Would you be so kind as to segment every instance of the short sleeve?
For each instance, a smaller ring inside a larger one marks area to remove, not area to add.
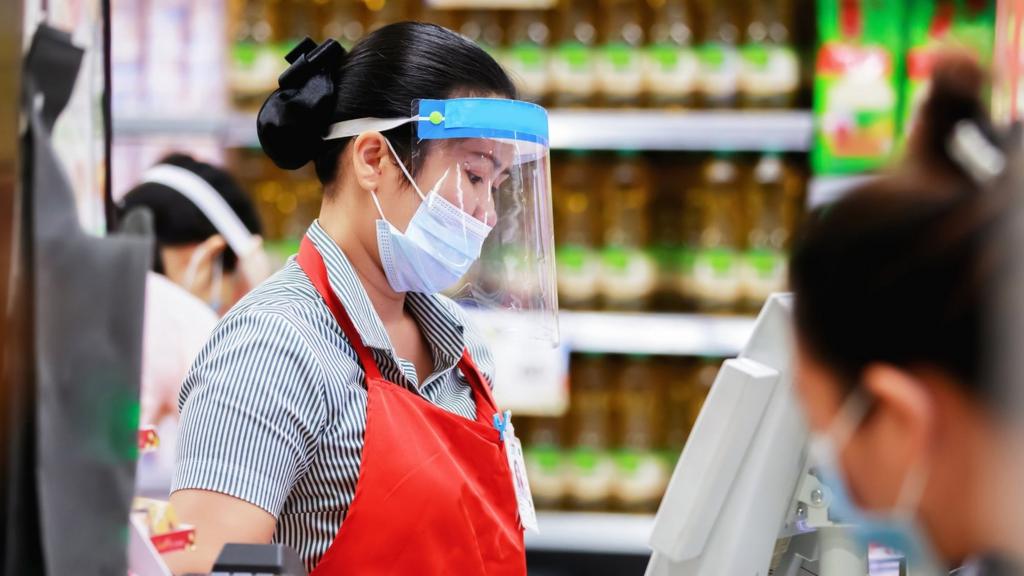
[[[227,494],[258,506],[277,518],[292,487],[309,466],[326,418],[323,375],[321,366],[291,319],[280,313],[249,311],[224,319],[197,358],[183,384],[179,403],[181,414],[176,465],[172,490],[201,489]]]

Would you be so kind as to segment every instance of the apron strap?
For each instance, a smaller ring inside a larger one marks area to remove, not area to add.
[[[458,365],[461,371],[468,381],[477,399],[478,412],[477,419],[485,423],[490,422],[490,415],[497,413],[498,409],[486,379],[473,360],[468,349],[464,349],[462,357]],[[487,408],[483,411],[479,408]]]
[[[324,260],[308,237],[304,236],[301,242],[297,260],[299,265],[309,278],[315,288],[325,302],[355,351],[368,380],[382,380],[382,376],[370,350],[365,346],[359,333],[340,300],[330,285]]]
[[[301,242],[297,260],[300,267],[306,274],[317,291],[325,302],[355,351],[368,380],[383,381],[379,368],[371,352],[364,344],[359,333],[339,298],[330,285],[325,263],[322,257],[308,236],[304,236]],[[487,423],[491,414],[497,413],[497,407],[486,380],[472,359],[467,348],[463,353],[458,365],[476,395],[478,408],[482,407],[487,410],[478,410],[478,420]]]

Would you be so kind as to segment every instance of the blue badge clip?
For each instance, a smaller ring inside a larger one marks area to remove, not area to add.
[[[500,438],[503,442],[505,439],[505,433],[511,418],[511,410],[507,410],[503,413],[495,413],[493,416],[493,423],[494,427],[499,433]]]

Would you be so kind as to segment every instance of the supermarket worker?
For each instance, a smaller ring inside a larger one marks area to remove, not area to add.
[[[438,292],[445,291],[475,308],[517,310],[537,337],[558,338],[545,110],[515,99],[514,83],[485,51],[451,31],[425,23],[397,23],[372,32],[347,53],[334,40],[318,45],[307,39],[286,57],[290,64],[258,115],[258,132],[263,149],[281,169],[298,169],[312,161],[323,187],[322,210],[303,238],[298,256],[226,314],[189,372],[180,396],[181,430],[171,501],[181,520],[197,527],[197,550],[167,556],[175,572],[207,571],[225,542],[283,543],[297,549],[314,575],[399,574],[525,574],[523,529],[534,521],[527,487],[515,485],[515,441],[491,393],[492,357],[458,304]]]
[[[141,425],[157,425],[166,417],[177,420],[177,400],[183,378],[196,355],[210,335],[220,314],[269,275],[269,267],[260,236],[261,225],[256,208],[247,192],[224,170],[181,153],[167,155],[142,175],[139,182],[118,201],[119,221],[141,209],[149,214],[155,239],[154,270],[147,276],[141,399]]]
[[[992,382],[997,313],[994,303],[998,284],[1009,280],[1013,251],[1006,232],[1020,197],[1019,145],[993,126],[981,100],[983,74],[970,59],[948,57],[937,64],[930,96],[920,110],[907,161],[898,174],[870,183],[813,217],[791,260],[800,369],[796,387],[815,435],[810,454],[828,486],[829,517],[850,525],[864,547],[869,543],[896,549],[907,555],[910,575],[943,573],[964,563],[963,576],[1024,574],[1024,500],[1018,475],[1020,416],[1007,409],[1007,389]]]

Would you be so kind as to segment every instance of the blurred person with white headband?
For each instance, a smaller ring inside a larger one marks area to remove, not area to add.
[[[217,323],[218,316],[268,276],[269,270],[260,235],[261,225],[254,205],[249,196],[226,171],[183,154],[172,154],[144,173],[140,183],[126,193],[118,205],[123,217],[142,208],[150,214],[155,240],[154,271],[147,280],[146,316],[144,328],[144,346],[141,424],[155,425],[168,416],[177,419],[177,395],[188,368]]]

